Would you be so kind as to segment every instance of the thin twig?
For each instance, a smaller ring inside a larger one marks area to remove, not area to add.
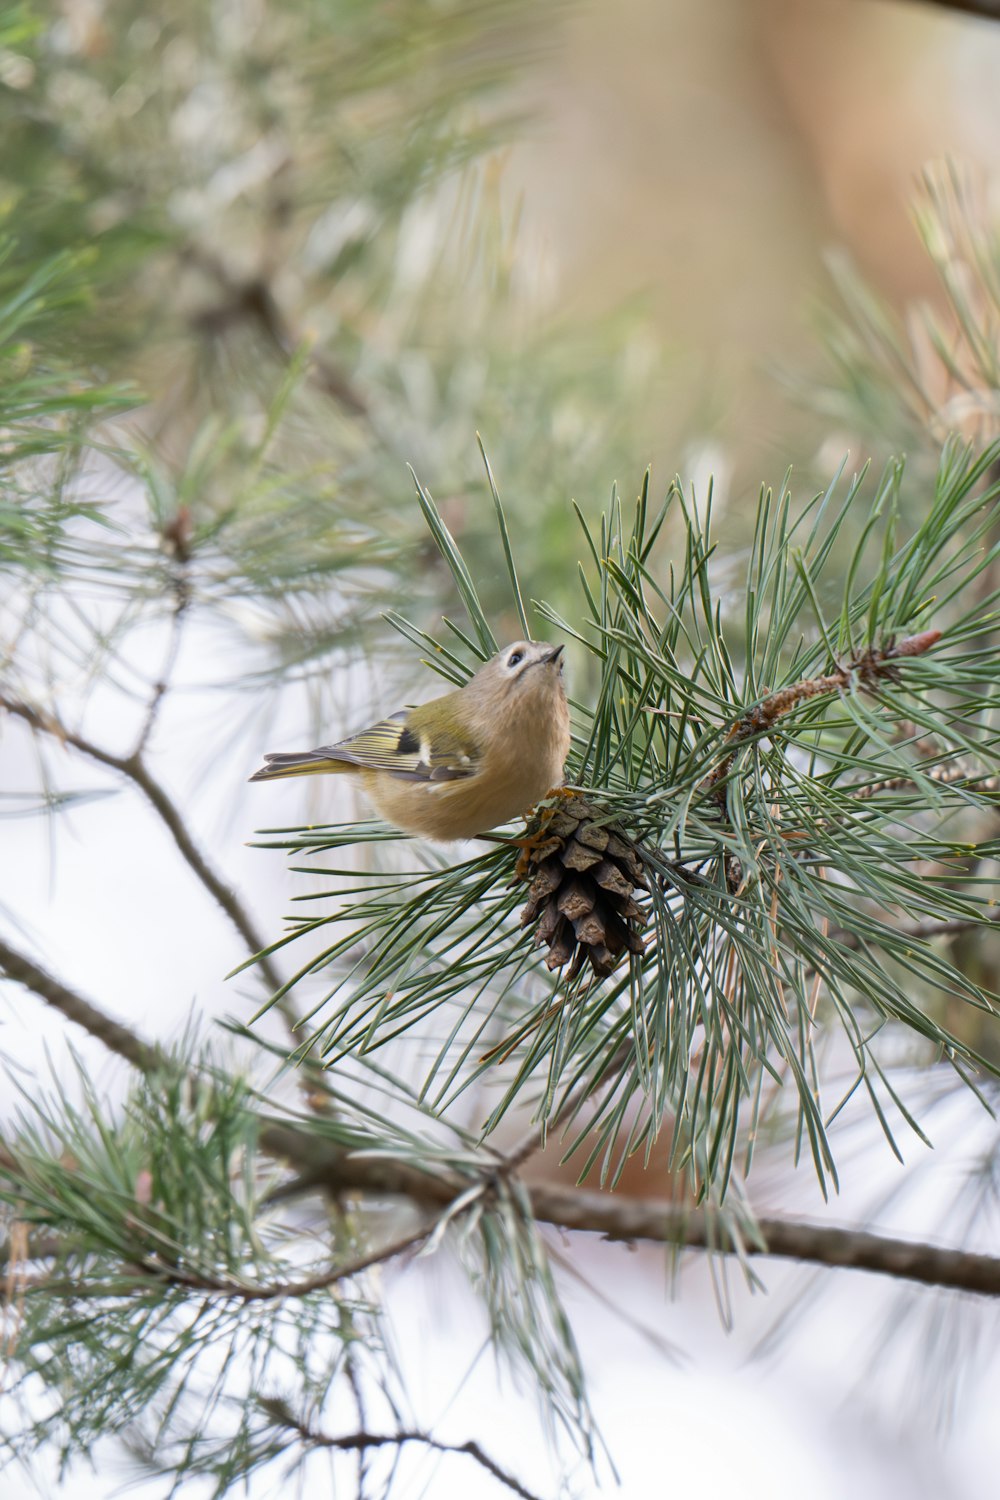
[[[68,729],[57,720],[23,702],[0,695],[0,707],[20,718],[36,730],[72,747],[96,762],[125,776],[144,794],[170,833],[182,857],[240,934],[251,953],[258,954],[267,943],[232,888],[211,866],[196,845],[179,810],[162,785],[151,773],[139,753],[122,756],[105,750],[84,736]],[[273,992],[282,987],[281,977],[270,958],[264,954],[257,962],[265,982]]]
[[[702,790],[719,797],[719,784],[727,777],[741,745],[758,735],[768,733],[779,720],[803,702],[814,697],[843,691],[856,682],[869,688],[881,678],[893,679],[897,675],[899,659],[923,654],[941,639],[941,630],[930,629],[882,648],[870,647],[854,660],[830,673],[803,680],[771,694],[750,708],[729,726],[724,742],[731,747],[700,785]]]
[[[367,1418],[366,1405],[352,1344],[348,1342],[344,1350],[344,1372],[354,1403],[359,1428],[363,1429],[367,1428]],[[359,1449],[357,1456],[357,1500],[365,1500],[368,1474],[368,1457],[366,1449]]]
[[[297,1433],[303,1442],[314,1446],[343,1451],[418,1443],[442,1454],[463,1454],[472,1458],[496,1479],[523,1500],[537,1500],[536,1496],[486,1454],[479,1444],[472,1440],[459,1444],[444,1443],[419,1430],[408,1430],[390,1434],[377,1434],[361,1431],[337,1437],[329,1436],[295,1419],[288,1410],[269,1402],[265,1408],[279,1425]]]
[[[247,1283],[231,1278],[220,1278],[179,1271],[167,1265],[161,1275],[159,1266],[154,1264],[151,1269],[158,1280],[203,1292],[207,1292],[246,1302],[297,1300],[324,1290],[396,1258],[425,1241],[435,1228],[436,1219],[376,1249],[307,1277],[291,1282]]]
[[[41,966],[0,939],[0,973],[25,986],[69,1020],[82,1027],[99,1040],[110,1050],[123,1057],[142,1072],[150,1072],[164,1063],[164,1057],[158,1048],[146,1042],[126,1026],[112,1018],[58,980]]]
[[[269,282],[261,276],[239,281],[220,258],[200,246],[191,244],[182,251],[182,258],[213,278],[225,296],[224,302],[199,313],[193,321],[201,331],[217,335],[231,325],[241,323],[256,324],[284,359],[290,359],[307,341],[293,326],[282,309]],[[315,385],[353,417],[370,418],[368,402],[350,379],[333,361],[313,348],[309,352],[307,375]]]
[[[188,555],[187,550],[189,537],[190,517],[187,507],[182,506],[165,532],[165,536],[175,555],[177,570],[174,579],[174,606],[171,616],[169,640],[162,668],[153,688],[141,729],[132,753],[133,759],[141,756],[152,735],[162,703],[169,689],[181,643],[184,618],[191,600],[191,591],[184,565]]]

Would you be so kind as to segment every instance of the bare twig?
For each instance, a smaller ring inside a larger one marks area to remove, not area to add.
[[[701,789],[719,797],[720,784],[728,775],[740,746],[749,740],[772,729],[779,719],[807,700],[817,696],[843,691],[856,682],[871,688],[880,678],[895,679],[900,659],[923,654],[941,639],[941,631],[930,629],[882,648],[870,647],[856,659],[830,673],[801,681],[771,694],[749,709],[731,724],[725,736],[725,742],[731,748],[700,785]]]
[[[344,1349],[344,1373],[354,1402],[359,1429],[367,1429],[367,1418],[366,1405],[356,1360],[352,1346],[349,1342]],[[365,1500],[368,1472],[368,1455],[366,1450],[359,1449],[357,1455],[357,1500]]]
[[[169,640],[162,668],[151,695],[144,720],[132,754],[133,759],[140,757],[152,735],[162,702],[169,688],[180,647],[184,618],[191,599],[191,591],[184,565],[189,558],[190,524],[190,513],[187,506],[181,506],[163,534],[165,543],[175,555],[176,571],[173,582],[174,606],[171,616]]]
[[[306,341],[293,326],[281,308],[268,281],[260,276],[239,282],[219,257],[199,246],[190,245],[183,251],[183,258],[214,279],[224,295],[225,301],[198,314],[195,320],[196,326],[205,332],[217,335],[233,324],[246,323],[256,324],[284,359],[290,358]],[[314,384],[351,416],[366,418],[370,416],[368,403],[347,375],[326,356],[311,348],[306,372]]]
[[[196,845],[179,810],[162,785],[151,773],[139,753],[122,756],[107,751],[85,737],[68,729],[57,720],[23,702],[0,695],[0,707],[28,723],[32,728],[76,749],[89,758],[127,777],[147,798],[168,830],[182,857],[243,938],[250,952],[259,954],[267,943],[233,889],[211,866]],[[268,956],[258,959],[258,966],[267,985],[275,992],[282,987],[282,978]]]
[[[538,1500],[535,1496],[484,1452],[477,1442],[471,1440],[461,1444],[444,1443],[419,1430],[408,1430],[387,1434],[377,1434],[361,1431],[337,1437],[329,1436],[297,1420],[282,1403],[268,1402],[263,1403],[267,1412],[277,1424],[296,1433],[305,1444],[341,1451],[349,1451],[417,1443],[443,1454],[463,1454],[472,1458],[496,1479],[523,1500]]]
[[[296,1300],[324,1290],[396,1258],[419,1245],[432,1233],[436,1223],[436,1219],[376,1249],[307,1277],[291,1282],[253,1283],[239,1281],[232,1278],[217,1278],[179,1271],[168,1265],[161,1275],[159,1266],[154,1265],[152,1269],[158,1280],[246,1302]]]
[[[103,1043],[110,1050],[123,1057],[143,1072],[148,1072],[163,1064],[164,1059],[158,1048],[144,1041],[129,1028],[109,1016],[78,994],[71,990],[38,964],[0,939],[0,973],[25,986],[69,1020],[81,1026]]]

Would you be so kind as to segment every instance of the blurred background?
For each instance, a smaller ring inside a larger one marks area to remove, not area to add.
[[[150,761],[202,846],[271,936],[295,887],[279,856],[246,847],[254,831],[353,813],[327,786],[246,787],[262,752],[335,737],[434,688],[380,618],[387,605],[431,629],[454,600],[419,523],[410,463],[461,540],[500,638],[513,637],[477,432],[504,498],[527,592],[568,608],[575,500],[592,515],[616,485],[630,499],[651,463],[655,495],[677,474],[725,516],[725,546],[739,553],[760,484],[779,485],[789,465],[799,499],[824,486],[847,454],[849,471],[905,450],[919,473],[932,473],[946,431],[998,435],[998,379],[974,250],[993,247],[1000,196],[1000,26],[939,5],[877,0],[649,0],[536,5],[509,0],[169,0],[153,9],[128,0],[40,2],[0,10],[0,201],[3,289],[45,270],[48,299],[25,302],[7,354],[9,373],[63,379],[67,404],[89,391],[108,450],[89,456],[64,549],[1,601],[5,683],[119,757],[145,733]],[[766,1266],[764,1296],[692,1259],[673,1288],[657,1251],[579,1242],[562,1248],[596,1411],[628,1498],[689,1486],[707,1495],[979,1497],[1000,1467],[994,1310],[944,1293],[908,1292],[850,1273]],[[198,887],[140,791],[11,720],[1,726],[2,920],[52,968],[149,1036],[176,1038],[192,1015],[248,1018],[262,998],[249,977],[225,981],[247,946]],[[900,1165],[864,1118],[843,1120],[839,1222],[990,1242],[967,1184],[993,1153],[993,1136],[969,1098],[932,1108],[933,1155],[911,1137]],[[498,1459],[547,1463],[526,1395],[503,1390],[467,1333],[461,1294],[436,1267],[387,1290],[405,1374],[426,1394],[426,1421],[485,1438]],[[69,1088],[71,1046],[114,1100],[124,1071],[30,996],[9,986],[0,998],[1,1050],[25,1075],[50,1070]],[[821,1213],[812,1177],[762,1170],[754,1205]],[[400,1494],[488,1495],[489,1481],[413,1460]],[[109,1498],[135,1471],[111,1447],[98,1473],[71,1472],[75,1494]],[[8,1470],[7,1496],[59,1481],[43,1459],[34,1478]],[[659,1174],[634,1173],[628,1190],[663,1192]],[[113,942],[96,940],[113,910]]]

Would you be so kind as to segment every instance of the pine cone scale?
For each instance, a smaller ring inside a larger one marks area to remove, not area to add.
[[[579,795],[566,794],[558,805],[544,807],[525,839],[514,879],[529,883],[529,897],[520,917],[523,928],[536,921],[535,946],[547,946],[546,963],[549,969],[565,968],[564,980],[573,981],[587,962],[598,979],[611,975],[625,954],[642,955],[646,945],[639,931],[647,916],[635,894],[649,888],[638,846],[621,829],[610,826],[606,815]]]

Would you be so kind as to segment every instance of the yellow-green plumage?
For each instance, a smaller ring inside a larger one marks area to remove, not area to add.
[[[273,754],[250,781],[311,774],[349,774],[358,779],[381,816],[403,831],[444,840],[471,837],[521,814],[560,782],[569,743],[569,717],[562,677],[562,647],[517,641],[486,663],[463,688],[385,719],[349,739],[302,754]]]

